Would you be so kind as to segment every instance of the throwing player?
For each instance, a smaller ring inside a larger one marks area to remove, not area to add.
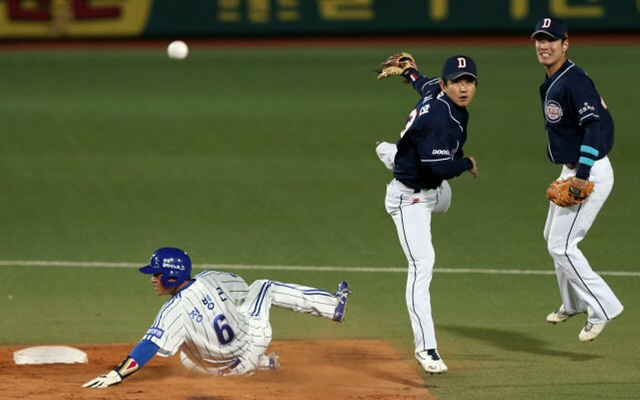
[[[439,354],[431,311],[430,286],[435,259],[435,254],[431,239],[431,213],[445,213],[449,207],[451,200],[451,190],[446,180],[456,177],[468,170],[475,178],[479,171],[474,157],[464,157],[463,146],[467,138],[467,127],[469,116],[466,107],[474,100],[477,84],[476,62],[468,56],[460,55],[446,59],[441,77],[429,78],[419,72],[412,56],[407,53],[399,53],[390,57],[379,69],[379,80],[394,75],[402,75],[422,97],[412,111],[396,145],[385,142],[379,144],[376,149],[379,157],[387,167],[393,171],[394,179],[388,184],[385,203],[387,211],[391,216],[396,226],[399,239],[409,264],[406,291],[406,300],[414,334],[415,356],[425,371],[434,374],[444,373],[449,370]]]
[[[587,312],[587,322],[579,334],[579,341],[590,341],[597,337],[608,323],[623,311],[623,306],[605,281],[593,271],[588,261],[578,248],[578,244],[583,240],[610,193],[614,182],[613,170],[607,155],[613,146],[614,128],[612,117],[590,77],[567,56],[569,46],[568,29],[564,21],[552,18],[545,18],[538,22],[532,35],[538,60],[546,69],[546,79],[540,90],[548,140],[547,152],[552,163],[563,165],[559,180],[567,180],[565,197],[570,200],[556,204],[551,201],[544,232],[544,236],[555,265],[562,303],[558,309],[547,316],[547,321],[553,324],[564,321],[579,313]],[[591,196],[589,186],[595,185]]]
[[[170,295],[171,299],[162,307],[153,324],[139,343],[118,367],[82,385],[88,388],[103,388],[119,383],[137,371],[157,354],[163,357],[169,357],[179,352],[183,365],[190,370],[205,374],[230,376],[251,374],[258,370],[278,368],[278,360],[275,354],[265,355],[272,338],[272,330],[269,320],[270,306],[274,306],[342,322],[344,317],[350,287],[346,281],[341,282],[335,294],[309,287],[268,280],[258,280],[248,286],[242,278],[233,273],[205,271],[191,278],[191,260],[187,253],[177,248],[160,248],[152,256],[149,264],[139,269],[143,273],[152,275],[151,281],[158,295]]]

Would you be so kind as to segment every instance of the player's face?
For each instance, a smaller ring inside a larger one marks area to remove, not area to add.
[[[472,101],[476,93],[477,83],[476,79],[469,76],[463,76],[453,81],[447,79],[446,83],[441,82],[442,91],[446,93],[449,98],[459,107],[467,107]]]
[[[165,287],[162,282],[161,279],[162,274],[154,274],[151,278],[151,282],[153,283],[154,287],[154,289],[159,296],[161,296],[167,294],[171,294],[171,289]]]
[[[550,75],[559,69],[564,63],[566,59],[566,55],[568,48],[568,40],[555,39],[545,35],[539,35],[535,37],[535,47],[537,56],[540,64],[544,65],[547,69]]]

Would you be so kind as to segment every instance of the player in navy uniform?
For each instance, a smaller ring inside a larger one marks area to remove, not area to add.
[[[422,98],[412,111],[396,145],[385,142],[379,144],[376,149],[379,157],[388,168],[393,170],[394,179],[387,185],[386,208],[396,225],[400,242],[409,264],[406,292],[406,301],[414,333],[415,357],[428,373],[443,373],[448,369],[438,352],[429,289],[436,255],[431,241],[431,214],[447,212],[451,201],[451,190],[447,180],[458,176],[468,170],[475,178],[479,171],[474,157],[464,157],[463,146],[467,138],[467,127],[469,116],[466,108],[474,99],[477,83],[477,70],[475,61],[468,56],[458,55],[446,60],[441,77],[429,78],[423,75],[415,68],[409,68],[402,74]]]
[[[570,317],[579,313],[587,312],[587,322],[579,334],[579,341],[591,341],[601,333],[606,324],[622,312],[623,306],[605,281],[593,271],[589,263],[578,247],[579,242],[584,238],[611,191],[614,181],[613,169],[607,155],[612,148],[614,136],[614,124],[608,109],[590,77],[567,56],[569,46],[568,29],[564,21],[552,18],[544,18],[538,22],[532,35],[538,60],[546,69],[546,78],[540,89],[548,139],[547,154],[552,162],[563,166],[559,179],[568,179],[575,188],[584,189],[590,180],[595,186],[594,191],[584,202],[567,207],[561,207],[551,202],[544,232],[544,236],[555,265],[562,301],[558,309],[547,316],[547,321],[553,324],[566,321]]]

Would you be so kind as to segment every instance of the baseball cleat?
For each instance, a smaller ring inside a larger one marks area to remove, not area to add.
[[[559,322],[564,322],[574,315],[576,314],[567,314],[561,309],[563,308],[560,308],[555,311],[551,313],[546,317],[546,321],[552,324],[561,323]]]
[[[273,352],[271,354],[265,355],[260,356],[259,364],[258,369],[261,370],[278,370],[281,366],[277,353]]]
[[[346,311],[347,300],[351,292],[349,289],[349,285],[347,281],[343,281],[339,284],[337,292],[333,295],[338,299],[338,303],[335,309],[334,314],[332,320],[338,322],[342,322],[344,318]]]
[[[603,330],[606,326],[607,322],[596,324],[589,322],[587,322],[579,334],[579,340],[583,342],[591,341],[597,337]]]
[[[439,354],[436,349],[431,349],[419,352],[415,354],[416,359],[426,372],[433,374],[441,374],[447,372],[448,368],[441,358]]]

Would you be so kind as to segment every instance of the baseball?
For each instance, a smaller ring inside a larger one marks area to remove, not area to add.
[[[167,48],[167,53],[170,59],[177,59],[179,60],[184,59],[188,56],[189,49],[186,43],[179,40],[177,40],[170,43]]]

